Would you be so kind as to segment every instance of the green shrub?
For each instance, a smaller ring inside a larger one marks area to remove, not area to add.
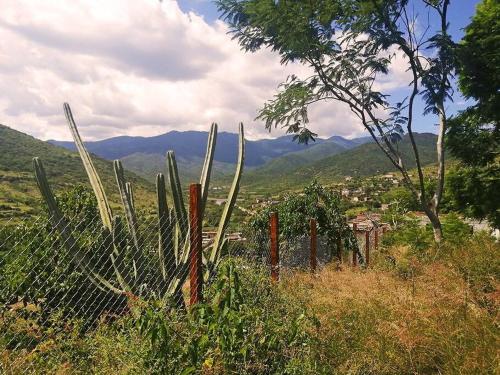
[[[43,311],[37,318],[38,324],[44,324],[54,312],[63,313],[63,317],[82,317],[91,325],[104,311],[121,311],[125,308],[123,299],[109,292],[102,291],[94,287],[87,277],[71,263],[71,255],[61,243],[62,239],[52,228],[48,218],[44,215],[1,230],[0,238],[0,310],[5,310],[10,305],[22,300],[22,303],[36,306]],[[71,228],[78,242],[104,274],[113,270],[109,258],[103,253],[105,237],[98,219],[97,205],[93,194],[86,188],[79,185],[57,198],[65,216],[72,218],[75,225]]]
[[[306,373],[312,364],[305,360],[305,354],[309,349],[311,338],[307,333],[306,327],[314,323],[313,319],[307,317],[298,306],[279,294],[267,275],[241,263],[227,263],[221,270],[220,275],[206,293],[206,303],[198,304],[185,316],[173,311],[162,315],[160,307],[146,309],[140,320],[141,330],[152,342],[151,362],[161,372],[167,374],[175,372],[186,374],[204,370],[216,373],[235,373],[267,374]]]
[[[396,230],[387,232],[382,241],[383,245],[387,247],[392,246],[408,246],[417,253],[423,254],[430,247],[433,242],[432,230],[425,226],[421,226],[417,220],[406,217],[403,224]]]
[[[427,252],[435,253],[432,228],[430,225],[421,225],[419,221],[408,216],[404,216],[399,219],[399,226],[394,230],[387,233],[383,239],[383,243],[387,246],[408,246],[413,250],[415,255],[419,257],[425,256]],[[459,245],[471,237],[472,233],[472,229],[468,224],[464,223],[458,215],[453,213],[442,216],[442,226],[445,243],[452,245]]]

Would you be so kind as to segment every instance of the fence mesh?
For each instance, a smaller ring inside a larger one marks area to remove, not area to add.
[[[100,216],[80,213],[66,219],[42,216],[21,221],[13,219],[0,225],[0,373],[33,373],[30,365],[16,362],[25,357],[18,354],[34,352],[50,338],[51,332],[65,329],[61,322],[75,320],[79,322],[81,332],[92,329],[99,323],[130,314],[136,301],[159,300],[183,310],[190,304],[191,286],[208,281],[213,273],[208,265],[214,239],[213,232],[204,232],[201,239],[181,232],[190,226],[188,222],[179,224],[174,220],[160,220],[154,215],[139,215],[133,228],[126,222],[114,222],[112,231],[104,228]],[[233,239],[224,249],[223,257],[238,257],[271,270],[271,248],[269,232],[249,235],[232,234]],[[311,265],[311,236],[305,235],[279,241],[279,273],[285,273],[297,270],[308,270]],[[316,263],[318,268],[338,259],[338,243],[324,236],[318,235],[316,245]],[[368,232],[357,231],[356,236],[361,254],[366,257],[368,240],[370,252],[376,251],[375,229],[379,231],[378,240],[380,244],[381,232],[379,227]],[[190,260],[190,242],[200,240],[203,255],[201,272],[194,274]],[[344,251],[342,255],[344,262],[352,263],[352,254]]]
[[[100,321],[112,319],[129,313],[135,299],[158,300],[182,308],[188,304],[190,283],[189,236],[182,236],[180,228],[166,228],[173,222],[163,221],[162,225],[157,218],[145,216],[138,218],[134,228],[127,228],[127,223],[115,222],[112,231],[103,227],[101,219],[97,216],[73,217],[69,219],[42,216],[19,222],[12,220],[1,225],[0,236],[0,373],[32,372],[29,367],[20,367],[16,360],[18,353],[37,350],[37,346],[47,340],[50,329],[62,329],[59,323],[63,320],[80,321],[82,331],[91,329]],[[204,244],[210,250],[211,240]],[[182,224],[189,228],[188,222]]]

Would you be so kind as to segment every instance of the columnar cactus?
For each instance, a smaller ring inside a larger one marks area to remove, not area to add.
[[[163,300],[173,299],[181,308],[184,303],[181,290],[188,274],[189,244],[189,230],[188,217],[184,203],[174,151],[167,152],[168,178],[173,209],[168,207],[165,176],[159,172],[156,178],[158,224],[158,235],[157,268],[150,272],[155,272],[153,279],[159,281],[153,286],[147,285],[145,278],[147,258],[138,228],[135,206],[131,184],[126,181],[122,165],[119,160],[114,160],[114,171],[125,215],[127,231],[125,229],[121,217],[113,214],[99,176],[80,136],[69,105],[65,102],[64,109],[71,132],[98,203],[100,216],[106,237],[111,239],[107,248],[115,276],[114,280],[109,280],[100,274],[73,237],[66,220],[60,210],[48,182],[41,160],[37,157],[33,160],[35,175],[40,191],[47,205],[54,228],[59,232],[68,251],[72,256],[73,261],[89,278],[97,288],[119,294],[131,293],[140,296],[152,293]],[[225,234],[238,193],[244,162],[244,135],[243,124],[239,124],[239,152],[235,176],[219,224],[215,240],[204,248],[203,262],[206,269],[203,277],[207,280],[216,272],[224,248],[227,244]],[[202,193],[201,202],[202,216],[206,206],[217,135],[217,124],[212,124],[208,139],[206,153],[200,179]],[[126,264],[125,259],[128,254],[132,264]],[[132,239],[129,247],[127,238]]]

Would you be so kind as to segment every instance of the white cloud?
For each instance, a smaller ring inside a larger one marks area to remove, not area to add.
[[[57,0],[3,0],[0,15],[0,92],[0,122],[43,139],[71,139],[63,117],[62,102],[70,102],[85,140],[99,139],[120,135],[155,135],[171,130],[206,129],[215,120],[223,131],[236,131],[238,121],[244,121],[249,139],[269,136],[261,123],[253,120],[259,107],[275,93],[277,86],[288,74],[305,69],[295,66],[281,67],[279,57],[269,51],[262,51],[252,54],[242,52],[236,42],[227,35],[227,27],[223,22],[208,23],[199,15],[182,12],[175,1],[166,0],[161,3],[156,0],[76,0],[62,3]],[[334,134],[355,136],[363,134],[359,121],[340,102],[313,106],[310,116],[312,130],[325,137]],[[401,76],[396,65],[395,76]],[[273,137],[283,132],[272,131]]]

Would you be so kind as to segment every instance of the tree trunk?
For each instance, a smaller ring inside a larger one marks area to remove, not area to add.
[[[425,212],[431,223],[433,229],[434,235],[434,239],[436,243],[441,243],[443,238],[442,228],[440,220],[438,214],[431,209],[430,208],[426,208]]]
[[[431,222],[433,229],[434,235],[434,239],[436,243],[441,243],[441,242],[443,238],[442,227],[439,219],[435,222]]]

